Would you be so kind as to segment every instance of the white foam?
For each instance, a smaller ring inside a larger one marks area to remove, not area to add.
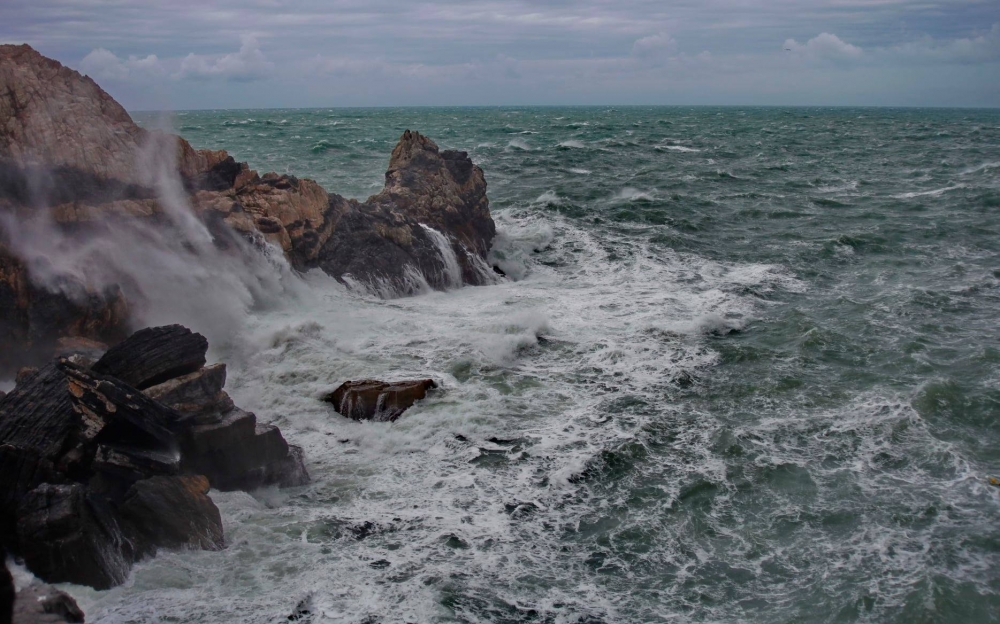
[[[557,144],[557,147],[563,148],[574,149],[583,149],[587,147],[582,141],[576,140],[566,140]]]
[[[463,283],[461,267],[459,263],[451,242],[447,236],[435,229],[425,224],[420,224],[430,237],[438,249],[443,265],[443,282],[449,287],[456,288],[461,287]]]
[[[893,198],[900,199],[907,199],[926,196],[930,196],[934,197],[943,195],[945,193],[955,190],[965,188],[965,185],[961,184],[926,191],[914,192],[909,192],[900,194],[892,195]]]

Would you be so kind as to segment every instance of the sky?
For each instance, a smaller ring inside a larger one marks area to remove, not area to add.
[[[24,43],[92,77],[130,110],[438,105],[832,105],[1000,107],[1000,0],[508,0],[218,0],[0,0],[0,43]]]

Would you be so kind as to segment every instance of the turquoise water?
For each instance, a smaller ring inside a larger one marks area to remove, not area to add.
[[[316,485],[283,501],[284,510],[220,496],[235,556],[273,572],[250,581],[237,574],[204,589],[162,580],[191,565],[207,580],[220,565],[200,554],[165,556],[139,570],[134,588],[93,599],[98,614],[122,621],[155,621],[122,605],[141,596],[181,621],[272,621],[308,595],[330,621],[625,622],[1000,622],[1000,488],[986,482],[1000,467],[1000,112],[967,110],[755,108],[439,108],[183,112],[173,118],[174,127],[197,147],[223,148],[256,169],[313,178],[333,192],[361,199],[380,190],[389,153],[404,128],[419,130],[445,148],[465,149],[484,170],[500,235],[494,259],[519,281],[385,303],[347,292],[312,276],[325,298],[309,307],[250,318],[247,331],[270,341],[232,381],[238,397],[305,445]],[[421,374],[444,378],[446,393],[385,430],[342,422],[301,398],[348,374]],[[328,527],[369,521],[385,529],[359,541]],[[196,604],[229,604],[213,616],[173,606],[181,597]],[[234,606],[260,594],[254,609]]]

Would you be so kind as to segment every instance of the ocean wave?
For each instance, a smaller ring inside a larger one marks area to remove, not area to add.
[[[507,149],[511,149],[523,151],[532,151],[532,148],[528,145],[526,141],[519,139],[513,139],[508,142]]]
[[[898,199],[908,199],[927,196],[932,197],[940,196],[948,192],[965,188],[967,187],[963,184],[958,184],[950,186],[926,191],[918,191],[892,195],[891,197]]]
[[[662,151],[672,151],[693,153],[694,152],[700,152],[700,149],[692,148],[684,146],[676,145],[657,145],[653,148]]]
[[[566,140],[557,144],[557,148],[568,149],[583,149],[587,146],[582,142],[578,140]]]

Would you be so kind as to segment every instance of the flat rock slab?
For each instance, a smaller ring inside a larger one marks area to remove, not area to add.
[[[92,367],[95,372],[113,376],[140,390],[198,371],[206,362],[208,342],[205,337],[179,324],[139,330],[107,351]]]
[[[369,420],[377,422],[392,422],[417,401],[425,398],[429,390],[437,388],[437,384],[430,379],[390,382],[371,380],[347,381],[323,399],[328,402],[342,415],[355,420]]]

